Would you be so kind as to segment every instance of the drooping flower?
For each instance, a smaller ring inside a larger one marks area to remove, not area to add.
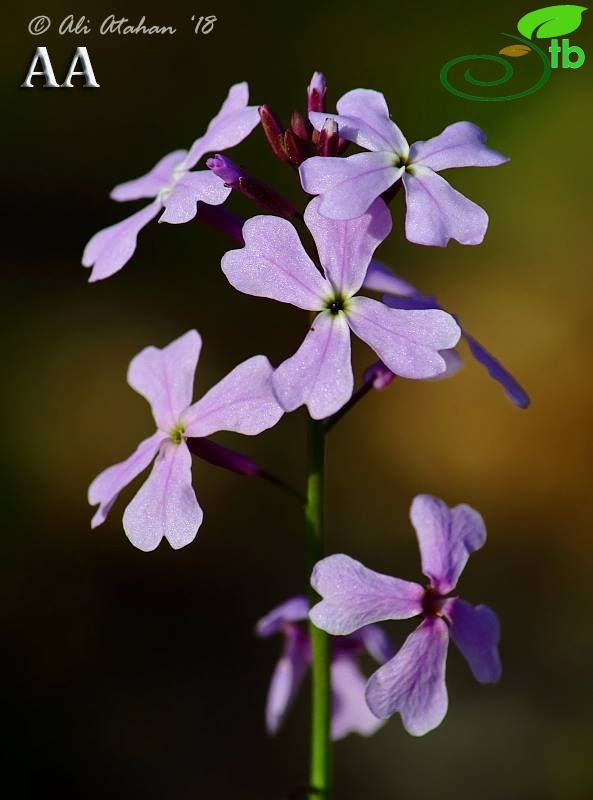
[[[196,215],[198,202],[214,205],[221,205],[232,191],[210,170],[192,170],[206,153],[225,150],[237,145],[249,135],[259,122],[258,107],[247,105],[249,93],[247,82],[233,85],[219,112],[211,121],[205,134],[194,142],[189,151],[177,150],[165,156],[145,175],[117,186],[111,192],[112,200],[129,201],[147,198],[154,198],[150,204],[120,222],[96,233],[87,244],[82,259],[83,266],[93,268],[88,282],[104,279],[119,271],[130,259],[135,251],[139,232],[163,210],[158,222],[181,223],[189,221]]]
[[[232,286],[247,294],[270,298],[318,313],[297,353],[282,363],[275,372],[273,380],[279,401],[287,412],[305,404],[313,418],[322,419],[334,413],[350,398],[353,388],[350,343],[350,330],[368,344],[394,373],[404,377],[416,379],[432,377],[445,370],[445,362],[438,352],[455,346],[460,336],[459,327],[451,316],[438,309],[404,311],[390,308],[376,300],[356,295],[361,287],[374,251],[390,232],[391,219],[384,201],[377,199],[359,219],[348,221],[330,220],[319,213],[320,199],[316,198],[308,205],[304,216],[306,224],[313,237],[324,272],[323,276],[304,249],[294,227],[286,220],[271,216],[257,216],[247,221],[243,228],[245,247],[227,252],[222,260],[222,268]]]
[[[370,712],[365,700],[366,678],[358,666],[358,656],[366,651],[381,665],[394,655],[393,647],[383,630],[378,625],[369,625],[351,636],[333,640],[331,669],[332,703],[331,736],[334,742],[353,732],[368,737],[382,726],[383,722]],[[266,726],[269,733],[274,734],[278,731],[294,701],[311,663],[311,651],[309,637],[305,627],[298,624],[307,619],[309,607],[307,599],[299,596],[290,599],[276,608],[258,622],[256,629],[258,636],[267,637],[280,632],[285,636],[284,649],[271,678],[266,707]]]
[[[91,484],[88,494],[89,504],[99,506],[91,522],[93,528],[103,523],[115,502],[120,491],[154,461],[152,472],[124,511],[123,526],[130,541],[141,550],[152,551],[164,537],[175,550],[193,541],[204,516],[192,488],[191,455],[186,440],[193,437],[206,437],[218,431],[232,431],[248,435],[256,435],[276,424],[283,413],[274,396],[271,382],[272,368],[267,358],[260,355],[250,358],[235,368],[192,405],[194,377],[201,349],[201,338],[195,329],[190,331],[163,348],[147,347],[131,360],[128,372],[128,384],[150,403],[157,430],[153,435],[143,441],[128,459],[104,470]]]
[[[498,652],[499,623],[493,611],[484,605],[474,606],[456,596],[451,597],[470,554],[484,546],[487,531],[479,513],[465,504],[450,509],[442,501],[427,495],[418,495],[411,505],[411,519],[418,537],[423,572],[430,582],[427,587],[372,571],[346,555],[332,555],[317,563],[310,582],[323,599],[310,610],[310,617],[315,625],[333,635],[351,635],[364,626],[387,620],[397,620],[421,616],[422,620],[393,658],[372,675],[366,688],[366,699],[372,712],[382,720],[399,711],[406,731],[414,735],[423,735],[439,725],[446,714],[448,702],[444,671],[450,637],[466,659],[476,680],[482,684],[499,681],[501,668]]]
[[[434,138],[409,145],[401,131],[391,119],[384,96],[374,90],[356,89],[345,94],[337,103],[338,114],[311,112],[310,119],[316,129],[320,131],[329,117],[337,122],[340,136],[370,151],[343,158],[311,157],[300,166],[301,183],[305,191],[322,197],[320,213],[335,219],[353,219],[364,213],[375,199],[401,179],[405,188],[407,205],[405,229],[407,239],[418,244],[445,246],[451,238],[469,246],[481,243],[487,230],[488,216],[483,209],[451,187],[438,173],[445,169],[472,166],[497,166],[509,160],[487,147],[485,134],[471,122],[460,122],[450,125]]]
[[[370,265],[362,287],[383,294],[383,302],[392,308],[407,309],[419,309],[442,308],[436,298],[422,293],[379,261],[373,260]],[[499,361],[461,325],[461,334],[475,359],[486,368],[491,378],[500,383],[510,400],[518,407],[524,409],[530,405],[529,395],[518,382]],[[455,350],[440,354],[450,359],[451,367],[449,372],[453,373],[460,364],[460,358]],[[385,376],[378,376],[381,381],[386,385]],[[459,324],[459,319],[455,317]]]

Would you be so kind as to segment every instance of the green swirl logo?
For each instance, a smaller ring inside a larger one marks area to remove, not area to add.
[[[462,98],[484,102],[498,102],[522,98],[540,89],[549,79],[552,68],[558,66],[558,53],[563,53],[562,67],[576,68],[584,62],[584,54],[580,48],[571,48],[567,40],[563,39],[561,49],[555,39],[550,50],[555,59],[552,63],[546,53],[531,40],[534,34],[539,38],[549,38],[568,35],[579,27],[585,7],[570,5],[562,5],[548,7],[531,12],[520,19],[517,27],[521,36],[505,33],[501,34],[518,42],[500,50],[498,55],[480,54],[467,55],[453,59],[443,66],[440,73],[441,84],[449,91]],[[505,84],[512,79],[514,72],[513,66],[503,55],[515,58],[527,55],[534,51],[542,61],[542,72],[537,82],[532,86],[520,92],[498,96],[476,94],[461,90],[452,85],[448,76],[450,71],[454,66],[463,62],[480,60],[492,61],[502,66],[503,72],[501,77],[490,80],[480,80],[471,75],[471,68],[466,69],[464,76],[466,82],[478,87],[493,87]],[[576,63],[570,59],[570,52],[578,50],[581,55]],[[567,47],[565,56],[565,42]]]

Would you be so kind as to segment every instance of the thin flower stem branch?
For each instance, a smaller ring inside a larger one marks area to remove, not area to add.
[[[331,736],[330,732],[332,699],[330,676],[331,648],[329,635],[309,623],[312,665],[312,705],[311,714],[310,783],[309,800],[331,800],[332,794]],[[324,514],[325,498],[325,430],[323,422],[309,420],[309,461],[305,515],[307,562],[307,580],[313,567],[326,553]],[[313,604],[317,599],[313,589],[309,588],[310,600]]]
[[[292,496],[295,499],[303,506],[306,504],[306,499],[299,491],[290,484],[282,479],[272,474],[262,470],[257,477],[261,478],[276,487],[281,489]]]
[[[373,389],[373,380],[371,379],[363,384],[353,394],[349,401],[338,411],[332,416],[327,419],[324,424],[326,433],[332,430],[339,421],[361,400]]]

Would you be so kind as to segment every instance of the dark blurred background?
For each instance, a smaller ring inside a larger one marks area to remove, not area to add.
[[[271,488],[195,461],[193,478],[206,518],[195,544],[175,553],[165,543],[150,555],[134,549],[122,533],[121,514],[134,489],[126,490],[105,525],[91,533],[85,488],[100,470],[126,456],[151,429],[150,409],[124,382],[128,360],[147,344],[163,345],[193,326],[205,338],[197,389],[203,391],[242,359],[263,351],[276,363],[293,352],[303,332],[302,312],[239,294],[229,287],[217,264],[228,243],[196,222],[181,226],[151,225],[141,234],[135,259],[117,276],[89,287],[79,258],[90,235],[136,209],[107,198],[112,185],[145,172],[158,158],[201,134],[232,82],[249,80],[253,103],[269,102],[285,120],[302,103],[312,71],[321,68],[328,77],[331,103],[353,86],[380,88],[410,141],[431,137],[454,120],[469,119],[485,128],[492,146],[513,158],[505,168],[449,172],[453,184],[487,209],[492,220],[484,246],[438,249],[413,246],[402,237],[402,201],[394,202],[394,234],[380,256],[425,291],[436,293],[523,382],[534,398],[531,410],[518,411],[476,363],[448,382],[401,382],[367,400],[330,435],[328,514],[331,551],[346,551],[376,569],[419,580],[419,558],[407,511],[414,493],[425,492],[478,507],[487,521],[490,539],[461,580],[464,597],[492,605],[502,618],[504,677],[500,686],[479,688],[455,650],[449,657],[450,711],[443,726],[419,741],[406,735],[397,716],[370,740],[351,737],[336,747],[337,799],[578,800],[592,796],[591,477],[592,444],[591,124],[591,63],[578,70],[556,70],[541,91],[512,103],[476,103],[448,94],[438,81],[441,65],[460,54],[498,52],[522,15],[536,7],[503,0],[491,3],[334,0],[284,3],[82,3],[76,6],[48,0],[3,7],[2,127],[8,132],[3,171],[2,372],[2,635],[4,646],[2,795],[8,798],[42,797],[233,798],[280,800],[307,778],[307,705],[305,693],[280,736],[269,741],[262,721],[267,684],[282,642],[253,639],[257,617],[304,587],[301,516],[297,504]],[[305,415],[301,410],[258,439],[221,437],[296,483],[303,480]],[[179,28],[175,37],[29,36],[26,23],[43,12],[57,22],[71,12],[95,25],[109,13]],[[35,46],[47,45],[60,77],[78,44],[87,45],[101,89],[61,91],[19,89]],[[272,159],[258,128],[234,158],[300,202],[293,174]],[[581,28],[569,37],[593,58],[593,20],[586,11]],[[207,38],[192,35],[190,15],[217,14],[217,29]],[[537,68],[528,59],[516,60],[517,82]],[[371,356],[359,343],[355,355],[359,374]],[[236,213],[251,213],[247,204],[231,199]],[[392,627],[397,642],[407,633],[403,625]]]

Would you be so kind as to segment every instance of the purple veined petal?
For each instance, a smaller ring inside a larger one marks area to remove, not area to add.
[[[308,159],[299,167],[302,189],[311,194],[321,195],[322,199],[319,209],[320,213],[332,219],[347,220],[356,218],[364,214],[372,203],[398,180],[404,172],[402,168],[394,166],[394,159],[392,154],[385,152],[356,153],[346,158],[321,157],[317,156]]]
[[[422,613],[422,601],[426,590],[420,585],[372,571],[359,562],[342,553],[324,558],[315,565],[311,578],[311,585],[323,598],[310,610],[309,617],[316,626],[333,635],[348,635],[369,624],[387,620],[407,619]]]
[[[388,635],[380,625],[374,624],[370,624],[358,630],[353,636],[360,640],[361,644],[372,658],[380,664],[385,663],[395,655],[396,650]]]
[[[331,730],[331,737],[334,742],[340,740],[351,733],[357,733],[363,736],[370,736],[384,725],[384,721],[380,720],[369,710],[365,698],[366,678],[362,673],[353,656],[343,655],[332,660],[331,669],[332,703]]]
[[[530,403],[530,397],[517,381],[493,355],[474,338],[464,330],[463,333],[472,354],[475,359],[486,368],[491,378],[501,384],[510,400],[521,409],[525,409],[529,407]]]
[[[420,736],[437,727],[445,717],[448,705],[448,699],[445,681],[445,670],[449,636],[446,623],[439,617],[429,617],[408,637],[394,658],[381,667],[372,675],[367,686],[366,697],[370,710],[382,720],[397,712],[401,714],[403,725],[410,734]]]
[[[497,616],[489,607],[482,605],[474,606],[459,598],[454,598],[447,601],[443,611],[451,622],[450,634],[453,641],[465,658],[476,680],[480,683],[495,683],[501,678],[502,669],[498,649],[500,637],[500,626]]]
[[[319,213],[321,198],[317,197],[310,202],[305,210],[304,219],[314,239],[321,263],[327,277],[337,293],[347,296],[354,294],[359,290],[365,277],[370,260],[375,250],[387,237],[391,231],[392,225],[391,216],[387,207],[382,199],[376,199],[364,214],[354,220],[335,220],[327,218]]]
[[[488,227],[488,215],[482,208],[456,190],[438,174],[425,166],[417,165],[405,172],[403,178],[406,195],[406,210],[405,229],[407,240],[419,244],[445,247],[451,238],[465,245],[479,245],[483,240]]]
[[[442,594],[446,594],[454,589],[471,553],[481,548],[485,543],[487,534],[483,518],[476,510],[465,504],[449,508],[443,501],[428,495],[417,495],[411,504],[410,517],[418,538],[423,574],[430,579],[432,587]]]
[[[194,142],[185,161],[186,168],[191,169],[206,153],[211,152],[225,150],[235,146],[245,139],[260,122],[258,106],[247,106],[249,98],[249,89],[246,81],[232,86],[218,113],[211,121],[205,134]]]
[[[273,386],[281,406],[287,411],[292,411],[302,405],[306,405],[313,419],[323,419],[330,416],[340,409],[351,397],[354,383],[351,361],[350,332],[344,314],[333,315],[327,311],[316,316],[302,344],[294,355],[282,363],[276,370],[273,376]]]
[[[454,347],[459,340],[460,329],[453,317],[442,310],[405,310],[393,309],[375,300],[359,296],[349,300],[347,311],[348,323],[355,334],[370,346],[389,369],[397,375],[413,379],[431,378],[444,372],[446,365],[440,351]]]
[[[284,650],[276,666],[271,681],[266,706],[266,727],[269,734],[274,735],[281,726],[297,694],[309,667],[310,659],[310,647],[307,635],[295,627],[286,630],[286,640]]]
[[[192,542],[195,537],[203,519],[203,513],[197,501],[192,484],[191,466],[192,462],[191,455],[185,443],[177,444],[166,440],[162,445],[149,477],[126,508],[123,517],[123,526],[126,534],[134,546],[146,552],[152,551],[158,546],[162,539],[166,538],[173,549],[178,549]]]
[[[170,185],[173,180],[175,168],[182,162],[187,154],[186,150],[176,150],[163,157],[148,173],[135,179],[117,185],[110,194],[111,199],[118,201],[130,201],[143,198],[155,198],[161,190]]]
[[[88,242],[83,253],[82,264],[86,267],[93,267],[88,282],[95,282],[109,277],[117,272],[130,260],[136,249],[138,234],[150,221],[156,217],[161,208],[160,202],[155,201],[134,214],[115,224],[96,233]]]
[[[390,151],[407,159],[409,148],[408,143],[400,130],[390,118],[384,95],[374,90],[357,89],[346,93],[337,103],[338,114],[310,113],[310,120],[317,130],[321,130],[327,119],[332,119],[338,124],[340,136],[370,151]]]
[[[296,596],[286,601],[275,608],[257,622],[256,631],[258,636],[265,638],[282,630],[284,626],[288,623],[298,622],[306,620],[308,616],[309,604],[308,599],[304,596]]]
[[[321,275],[305,251],[295,229],[289,221],[273,216],[259,215],[248,220],[243,227],[244,247],[226,252],[221,263],[222,270],[233,287],[249,295],[264,297],[287,303],[306,310],[321,310],[324,306],[324,299],[332,294],[331,286]]]
[[[150,437],[141,442],[132,455],[122,462],[109,467],[99,474],[90,485],[88,492],[88,500],[90,505],[100,504],[91,522],[91,528],[95,528],[103,523],[116,500],[120,491],[136,478],[141,472],[145,470],[156,455],[161,443],[166,437],[165,433],[158,431]]]
[[[160,429],[169,433],[178,424],[181,413],[188,407],[192,400],[194,379],[202,343],[200,335],[194,330],[190,330],[163,348],[149,346],[136,355],[130,363],[127,378],[129,385],[150,403],[155,421]]]
[[[363,120],[366,124],[374,129],[389,146],[393,151],[406,158],[409,151],[408,143],[399,128],[390,118],[386,101],[383,95],[379,91],[364,89],[355,89],[344,94],[337,103],[336,107],[339,114],[345,116]]]
[[[203,170],[194,172],[187,172],[176,181],[169,194],[163,199],[164,211],[158,222],[165,222],[173,224],[179,224],[191,221],[197,214],[197,203],[201,201],[209,205],[220,205],[227,199],[232,190],[222,180],[209,170]]]
[[[486,135],[479,127],[469,122],[458,122],[447,127],[437,136],[425,141],[418,141],[411,146],[408,162],[412,164],[421,164],[437,172],[450,168],[465,167],[484,167],[495,166],[508,162],[508,158],[496,152],[485,145]]]
[[[247,360],[236,367],[212,388],[199,400],[182,414],[182,423],[185,428],[185,435],[192,437],[204,437],[219,431],[232,431],[246,435],[256,435],[274,426],[284,414],[275,396],[272,384],[273,369],[268,359],[261,354]]]

